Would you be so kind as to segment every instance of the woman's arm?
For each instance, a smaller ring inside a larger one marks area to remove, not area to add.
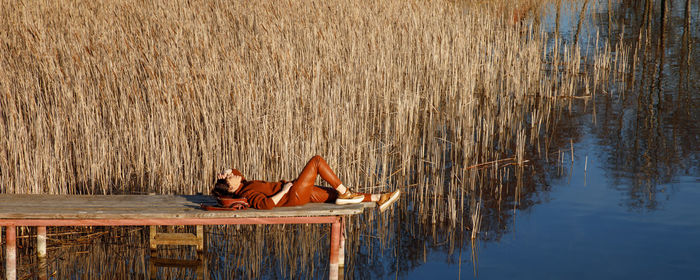
[[[240,196],[247,199],[251,207],[257,209],[264,210],[268,210],[274,208],[281,200],[283,196],[289,192],[292,185],[292,183],[286,183],[280,191],[273,195],[268,197],[267,195],[254,189],[246,191]]]
[[[275,205],[281,200],[284,195],[288,193],[293,184],[292,182],[287,182],[280,191],[271,197],[270,197],[274,203]]]

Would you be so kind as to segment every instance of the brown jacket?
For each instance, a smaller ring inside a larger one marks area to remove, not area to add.
[[[287,182],[283,180],[278,182],[269,182],[257,180],[249,181],[245,179],[245,178],[239,170],[234,169],[232,174],[242,176],[241,187],[236,192],[230,193],[225,187],[225,180],[218,180],[216,185],[212,192],[215,195],[220,196],[246,198],[251,207],[258,209],[270,209],[276,206],[274,202],[270,197],[281,191],[283,187]],[[285,195],[279,202],[277,205],[284,205],[287,201],[287,196]],[[222,187],[220,183],[224,183]]]

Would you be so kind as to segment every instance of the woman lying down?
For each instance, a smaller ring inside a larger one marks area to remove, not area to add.
[[[229,169],[217,175],[217,182],[212,190],[212,194],[221,197],[246,198],[251,207],[258,209],[270,209],[274,207],[303,205],[310,202],[321,203],[350,204],[364,202],[376,202],[381,213],[399,199],[400,189],[391,192],[376,194],[356,193],[345,187],[321,156],[314,156],[306,165],[298,177],[292,181],[269,182],[257,180],[248,181],[237,169]],[[315,186],[314,183],[318,175],[334,188],[330,188]]]

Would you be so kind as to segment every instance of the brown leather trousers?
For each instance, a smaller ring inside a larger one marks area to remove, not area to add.
[[[309,202],[333,202],[338,198],[338,193],[335,189],[342,183],[323,158],[317,155],[311,158],[293,184],[290,190],[287,194],[288,198],[284,206],[294,206],[303,205]],[[314,185],[316,179],[319,174],[323,180],[330,184],[333,188],[320,187]],[[365,194],[365,201],[370,201],[370,194]]]

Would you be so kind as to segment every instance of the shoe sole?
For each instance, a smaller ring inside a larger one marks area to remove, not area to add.
[[[380,208],[379,210],[380,212],[384,212],[387,208],[397,201],[400,196],[401,193],[400,190],[398,190],[389,198],[390,199],[378,208]]]
[[[360,203],[364,200],[364,196],[358,196],[358,197],[350,199],[339,199],[341,198],[336,199],[336,200],[335,204],[339,205],[350,204],[355,204]]]

